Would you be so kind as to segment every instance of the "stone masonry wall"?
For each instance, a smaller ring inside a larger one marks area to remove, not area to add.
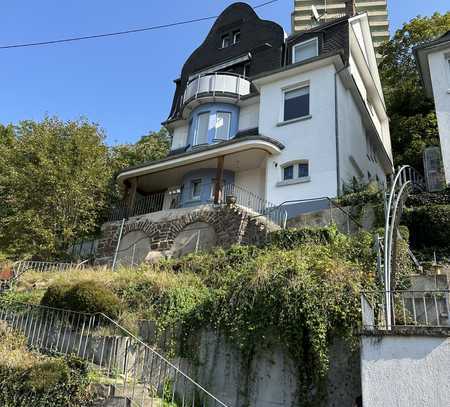
[[[198,222],[205,222],[214,228],[217,238],[216,246],[227,247],[237,243],[250,244],[259,244],[265,239],[267,230],[273,230],[274,226],[262,222],[260,218],[255,218],[255,214],[247,211],[237,206],[224,206],[205,205],[194,208],[185,208],[155,213],[129,218],[124,225],[123,236],[134,231],[142,231],[147,235],[150,241],[150,246],[149,250],[162,252],[170,250],[176,237],[186,226]],[[102,228],[102,236],[99,242],[97,252],[97,259],[103,259],[112,257],[118,242],[121,222],[106,222]]]

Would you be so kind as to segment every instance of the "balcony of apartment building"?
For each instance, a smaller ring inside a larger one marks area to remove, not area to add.
[[[190,111],[201,104],[208,103],[236,103],[242,98],[251,94],[251,82],[243,75],[230,72],[209,72],[196,75],[190,78],[188,82],[181,101],[181,107],[183,111],[186,109]]]

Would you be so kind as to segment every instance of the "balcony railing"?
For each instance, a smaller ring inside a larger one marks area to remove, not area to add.
[[[165,210],[176,209],[184,207],[192,207],[204,204],[210,204],[214,202],[214,183],[202,184],[199,190],[194,190],[190,187],[181,189],[177,192],[162,192],[149,195],[136,200],[132,208],[127,201],[119,202],[116,206],[112,208],[108,221],[117,221],[125,218],[153,213]],[[252,192],[233,184],[227,183],[221,189],[218,204],[222,204],[233,203],[255,213],[256,217],[264,217],[269,221],[283,228],[285,227],[287,219],[287,213],[285,209],[276,205],[270,203]]]
[[[251,88],[251,82],[243,76],[230,73],[213,73],[209,74],[200,75],[188,82],[184,95],[182,103],[183,105],[192,100],[196,99],[200,96],[229,96],[237,98],[250,94]]]
[[[392,304],[392,327],[450,327],[450,319],[449,290],[398,290],[389,292]],[[383,330],[387,329],[385,314],[386,310],[385,301],[386,296],[384,292],[364,292],[361,299],[363,327],[369,330],[376,329]]]

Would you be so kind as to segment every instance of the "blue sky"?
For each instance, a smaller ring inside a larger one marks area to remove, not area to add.
[[[100,124],[105,130],[110,144],[121,142],[133,142],[150,130],[158,130],[162,121],[167,117],[172,99],[174,88],[173,80],[178,77],[183,63],[193,50],[203,41],[213,22],[209,21],[178,27],[120,37],[83,41],[75,43],[19,49],[0,50],[0,123],[14,123],[26,119],[40,120],[45,114],[56,115],[66,120],[85,116],[90,120]],[[2,16],[0,45],[46,40],[63,37],[99,33],[154,25],[218,14],[233,0],[130,0],[126,1],[108,0],[41,0],[37,1],[10,0],[2,2],[1,12]],[[391,32],[416,15],[429,15],[436,11],[444,12],[449,9],[445,0],[389,0]],[[293,0],[281,0],[277,3],[257,10],[260,17],[278,22],[289,32]],[[248,0],[251,5],[261,4],[265,0]]]

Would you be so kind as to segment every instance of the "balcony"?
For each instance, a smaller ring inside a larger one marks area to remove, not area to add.
[[[211,73],[197,76],[188,82],[182,101],[182,106],[184,107],[201,98],[214,99],[218,98],[239,100],[241,97],[249,95],[251,91],[251,82],[244,77],[243,76],[230,73]]]
[[[136,200],[131,206],[126,200],[118,203],[112,208],[108,218],[108,222],[115,222],[127,218],[165,211],[169,211],[182,208],[188,208],[208,204],[214,204],[214,192],[215,184],[206,184],[201,186],[203,192],[206,191],[210,199],[206,200],[200,199],[200,193],[197,200],[193,200],[192,197],[197,195],[189,188],[181,188],[177,190],[154,193]],[[279,206],[266,201],[255,194],[243,188],[233,184],[224,184],[219,189],[218,199],[216,204],[221,205],[236,205],[253,214],[254,217],[260,217],[281,228],[285,228],[287,220],[287,213],[284,207]]]

